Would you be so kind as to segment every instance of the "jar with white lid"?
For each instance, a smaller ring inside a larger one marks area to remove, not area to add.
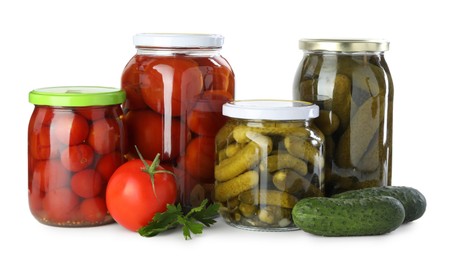
[[[299,47],[304,53],[294,80],[293,99],[309,101],[320,106],[320,116],[314,122],[324,134],[326,142],[326,195],[329,196],[346,191],[370,187],[391,185],[392,173],[392,152],[393,96],[394,90],[391,74],[385,58],[385,53],[389,48],[389,42],[384,40],[362,39],[300,39]]]
[[[185,211],[197,206],[205,199],[211,201],[214,184],[214,138],[218,130],[227,122],[221,111],[223,104],[234,99],[234,73],[228,62],[221,54],[224,37],[216,34],[141,33],[133,37],[136,53],[125,66],[122,76],[121,88],[126,92],[126,100],[123,106],[125,113],[125,123],[128,129],[129,158],[137,158],[134,147],[136,145],[145,159],[153,160],[156,155],[160,154],[161,166],[175,173],[178,186],[178,201]]]
[[[324,137],[321,131],[313,125],[313,119],[317,117],[319,111],[318,106],[307,102],[297,101],[267,100],[232,101],[223,106],[223,112],[229,119],[225,125],[216,136],[215,199],[220,205],[220,214],[228,224],[240,228],[252,230],[279,231],[297,230],[291,218],[291,211],[296,202],[301,199],[307,197],[324,195]]]

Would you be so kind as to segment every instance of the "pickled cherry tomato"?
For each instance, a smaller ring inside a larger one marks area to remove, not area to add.
[[[101,156],[98,161],[97,161],[95,170],[100,173],[105,181],[108,181],[111,176],[118,167],[122,164],[124,160],[121,155],[121,154],[117,152],[113,152],[113,153],[106,154]]]
[[[128,127],[129,152],[135,151],[135,145],[137,145],[138,149],[145,159],[154,158],[159,152],[161,155],[161,160],[164,161],[177,158],[181,152],[180,149],[184,149],[179,145],[186,143],[190,138],[190,133],[185,125],[179,120],[174,118],[164,121],[163,116],[149,109],[147,110],[136,110],[128,112],[125,117],[125,122]],[[164,122],[169,129],[165,128]]]
[[[73,218],[71,217],[74,213],[74,211],[79,202],[79,198],[70,188],[64,187],[47,192],[44,198],[43,203],[43,208],[46,212],[49,220],[56,222],[64,221]]]
[[[36,212],[42,210],[42,206],[45,195],[45,192],[40,191],[40,190],[35,187],[32,186],[29,190],[29,194],[28,192],[29,198],[29,206],[32,212]]]
[[[140,61],[139,57],[133,57],[127,65],[124,70],[121,80],[122,88],[126,93],[127,98],[123,105],[125,111],[133,110],[142,109],[146,108],[147,106],[142,97],[140,86],[139,66],[143,67]]]
[[[34,127],[34,129],[38,129],[42,126],[49,126],[54,116],[54,111],[50,107],[44,106],[37,106],[33,112],[31,117],[30,120],[29,125],[30,127]]]
[[[105,218],[107,214],[107,208],[106,204],[105,199],[104,199],[100,197],[93,197],[95,198],[91,198],[83,200],[80,204],[80,213],[82,220],[84,220],[90,222],[94,222],[94,223],[103,221]]]
[[[234,75],[230,65],[225,59],[217,57],[212,57],[208,58],[204,57],[195,57],[192,59],[199,64],[199,68],[203,75],[204,89],[207,90],[233,91],[235,82],[234,81]]]
[[[214,137],[220,129],[226,122],[227,118],[222,115],[222,105],[227,102],[232,101],[232,96],[229,92],[223,91],[205,91],[201,97],[201,98],[197,100],[193,109],[189,114],[188,118],[187,123],[190,129],[194,132],[200,135]]]
[[[103,185],[103,180],[101,174],[92,169],[87,169],[76,173],[72,176],[70,185],[72,190],[79,196],[83,198],[91,198],[97,196],[102,191]]]
[[[50,133],[50,126],[42,126],[41,128],[37,128],[36,130],[29,134],[30,152],[33,158],[40,160],[55,158],[58,156],[58,151],[59,143],[55,138],[51,140]]]
[[[214,182],[214,176],[215,148],[215,141],[213,137],[197,137],[188,144],[184,158],[186,172],[190,174],[194,178],[201,181],[206,182]]]
[[[29,151],[34,159],[43,160],[58,157],[58,149],[59,143],[56,138],[51,139],[51,130],[50,125],[54,116],[54,112],[51,108],[43,106],[37,106],[34,111],[30,119],[28,131],[28,143]]]
[[[75,172],[80,171],[90,166],[94,159],[94,152],[90,145],[83,144],[79,144],[81,145],[70,146],[63,150],[60,157],[61,162],[65,168],[71,171]]]
[[[33,185],[37,187],[42,191],[46,192],[52,190],[63,187],[68,186],[70,178],[70,174],[66,168],[62,164],[59,160],[43,160],[37,162],[34,167],[33,176]]]
[[[81,115],[88,120],[92,121],[97,120],[103,118],[107,116],[106,114],[108,111],[106,108],[102,107],[95,107],[97,108],[89,107],[81,107],[83,108],[78,108],[74,111],[78,114]]]
[[[170,114],[173,116],[179,116],[185,112],[190,104],[198,94],[200,94],[203,88],[203,82],[202,75],[197,63],[190,59],[182,57],[166,57],[162,58],[155,58],[146,66],[144,73],[139,74],[141,92],[144,102],[153,110],[161,114]]]
[[[74,145],[82,143],[86,138],[88,134],[89,128],[88,122],[83,116],[76,114],[72,112],[64,112],[62,113],[58,113],[52,123],[52,127],[51,128],[54,133],[56,137],[61,143],[69,145]]]
[[[121,134],[118,123],[115,119],[108,118],[106,119],[100,119],[93,122],[90,128],[88,137],[88,141],[89,145],[93,148],[96,153],[101,154],[105,154],[110,153],[114,151],[119,147]]]

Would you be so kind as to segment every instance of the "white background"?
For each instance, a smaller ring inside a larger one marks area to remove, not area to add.
[[[0,2],[0,31],[1,133],[0,160],[2,166],[0,192],[0,259],[91,259],[152,258],[223,259],[349,259],[416,258],[445,259],[451,257],[452,209],[452,153],[451,120],[453,55],[451,49],[453,16],[445,1],[350,1],[302,0],[256,1],[177,1],[173,0],[121,1],[29,1],[16,0]],[[382,38],[390,41],[390,50],[385,54],[392,73],[395,87],[394,128],[394,153],[393,184],[415,187],[424,193],[428,202],[427,211],[422,218],[383,236],[336,238],[317,237],[300,231],[277,233],[265,233],[239,230],[225,225],[222,220],[190,241],[185,241],[179,231],[172,231],[153,238],[143,238],[114,224],[95,228],[56,228],[40,224],[29,213],[27,198],[27,162],[26,155],[27,125],[33,106],[28,101],[28,92],[36,88],[61,85],[101,85],[119,87],[122,70],[135,51],[131,36],[143,32],[176,32],[219,33],[225,36],[223,55],[229,60],[236,74],[236,98],[290,98],[294,74],[302,55],[298,48],[298,38]]]

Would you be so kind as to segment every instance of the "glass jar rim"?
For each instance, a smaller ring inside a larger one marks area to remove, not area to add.
[[[112,87],[90,86],[58,86],[56,87],[49,87],[32,90],[29,94],[29,102],[36,105],[60,106],[67,107],[79,107],[94,106],[115,105],[123,103],[125,100],[125,92],[120,89]]]
[[[373,52],[380,52],[389,50],[389,42],[385,40],[379,39],[299,39],[299,49],[303,50],[312,51],[327,51],[350,52],[364,52],[368,51]]]
[[[134,45],[138,48],[142,47],[149,48],[155,47],[156,48],[222,48],[224,41],[224,36],[217,34],[199,34],[177,33],[142,33],[134,35],[133,39]]]
[[[233,118],[242,119],[269,120],[306,120],[318,117],[319,115],[319,107],[312,103],[304,101],[288,100],[256,99],[258,100],[240,100],[228,102],[223,105],[223,115]]]

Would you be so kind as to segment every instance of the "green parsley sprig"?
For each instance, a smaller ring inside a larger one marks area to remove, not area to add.
[[[216,222],[214,218],[218,215],[219,203],[214,203],[207,206],[209,200],[204,199],[200,205],[200,206],[192,208],[187,214],[184,214],[182,210],[181,204],[176,205],[168,204],[165,212],[155,214],[152,221],[145,226],[139,229],[138,231],[141,236],[148,237],[153,237],[164,231],[174,228],[180,225],[182,226],[183,233],[185,240],[191,239],[191,233],[196,234],[201,234],[204,226],[209,227]]]

